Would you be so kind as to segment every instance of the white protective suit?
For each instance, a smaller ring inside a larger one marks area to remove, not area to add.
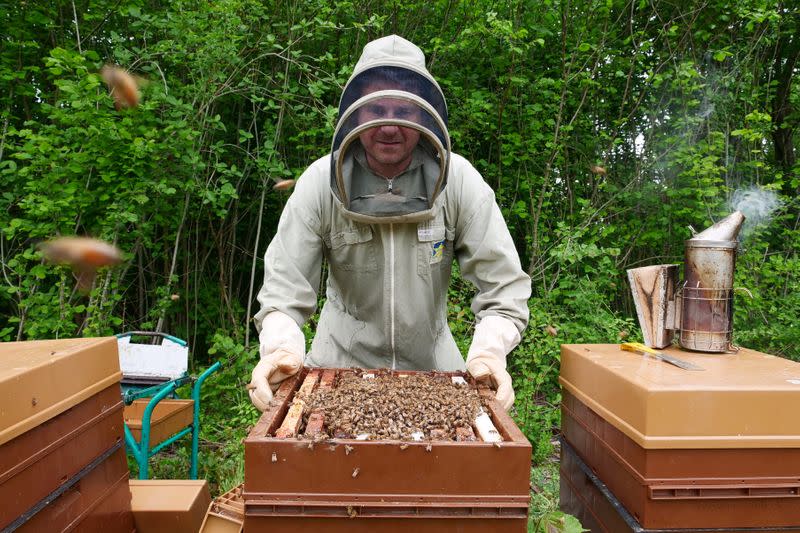
[[[463,277],[476,284],[478,291],[471,306],[478,322],[467,359],[491,360],[489,367],[505,366],[505,357],[518,343],[529,316],[527,301],[532,289],[491,189],[468,161],[450,151],[445,101],[439,86],[425,68],[424,55],[415,45],[395,35],[368,43],[343,93],[331,154],[316,161],[302,174],[281,216],[278,229],[265,255],[265,282],[258,296],[262,309],[254,317],[260,332],[262,358],[273,357],[272,363],[288,354],[299,354],[284,361],[303,362],[304,343],[300,327],[315,310],[323,258],[329,263],[326,296],[311,349],[303,363],[310,366],[412,369],[465,370],[465,363],[447,324],[447,297],[453,259],[457,260]],[[368,164],[358,136],[367,130],[391,122],[419,131],[419,141],[407,170],[389,180],[375,174]]]

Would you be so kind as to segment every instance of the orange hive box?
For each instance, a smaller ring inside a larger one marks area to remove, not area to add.
[[[563,345],[561,354],[562,432],[566,441],[643,528],[800,528],[800,419],[796,414],[800,408],[800,364],[744,348],[735,354],[698,354],[671,348],[665,352],[705,368],[692,373],[655,359],[620,350],[618,345]]]
[[[106,338],[0,343],[0,445],[0,498],[4,503],[0,508],[0,528],[21,526],[25,529],[47,523],[48,532],[73,527],[86,528],[91,524],[112,523],[108,531],[129,531],[133,529],[127,480],[128,473],[123,446],[122,402],[119,383],[120,377],[116,338]],[[49,523],[55,509],[59,509],[59,519]]]
[[[131,502],[137,533],[158,533],[168,531],[172,533],[195,533],[199,530],[211,499],[207,480],[130,480]]]
[[[606,486],[579,457],[571,446],[562,440],[560,467],[560,506],[563,511],[577,517],[583,527],[594,533],[707,533],[711,532],[728,533],[800,533],[800,528],[718,528],[644,529],[609,490]],[[697,511],[703,512],[702,508]]]
[[[302,387],[333,386],[333,375],[349,370],[333,369],[304,369],[300,374],[284,382],[267,410],[245,440],[244,530],[250,533],[273,531],[346,531],[350,533],[380,531],[413,531],[417,533],[446,531],[481,532],[523,532],[527,530],[531,445],[488,390],[482,390],[490,416],[503,442],[363,440],[335,438],[318,441],[298,437],[292,400]],[[318,418],[324,413],[310,413],[306,432],[318,432],[322,425]],[[428,373],[448,379],[455,374]],[[407,370],[390,374],[414,374]]]

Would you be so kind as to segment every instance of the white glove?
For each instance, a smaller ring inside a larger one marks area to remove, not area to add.
[[[512,378],[506,370],[506,364],[504,360],[500,360],[492,354],[484,353],[468,359],[466,366],[468,371],[476,381],[488,384],[496,390],[496,399],[507,412],[513,406],[515,397],[512,385]]]
[[[256,407],[263,412],[267,407],[275,391],[283,380],[297,373],[303,365],[305,350],[305,338],[299,326],[291,317],[279,311],[273,311],[265,316],[261,324],[261,330],[259,336],[260,344],[259,349],[261,360],[253,370],[249,390],[250,399]]]
[[[255,407],[262,411],[266,410],[275,390],[279,387],[282,381],[298,372],[303,364],[302,356],[283,350],[279,350],[262,358],[253,370],[249,387],[250,398]]]
[[[520,342],[520,334],[515,324],[509,319],[494,315],[490,315],[483,318],[476,327],[466,362],[466,368],[476,381],[489,384],[496,390],[496,399],[504,409],[509,410],[514,402],[514,394],[511,377],[506,369],[506,355]]]

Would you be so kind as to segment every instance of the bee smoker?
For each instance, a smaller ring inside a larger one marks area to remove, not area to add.
[[[737,236],[745,218],[741,212],[736,211],[685,242],[684,282],[678,283],[678,265],[657,265],[627,270],[628,276],[645,344],[654,348],[663,348],[670,345],[677,332],[680,347],[688,350],[715,353],[726,352],[732,350],[733,316],[733,284],[737,246]]]

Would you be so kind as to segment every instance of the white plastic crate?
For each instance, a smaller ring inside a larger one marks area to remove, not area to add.
[[[125,336],[118,338],[119,356],[121,370],[124,378],[151,378],[172,380],[180,377],[188,372],[188,346],[176,342],[167,337],[162,338],[161,345],[131,343],[131,336]]]

